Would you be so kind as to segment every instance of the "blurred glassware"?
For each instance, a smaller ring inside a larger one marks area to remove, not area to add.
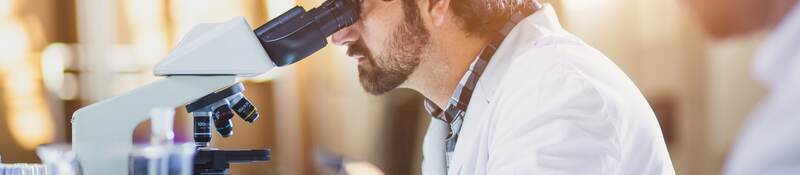
[[[158,107],[150,110],[151,122],[151,134],[150,145],[157,145],[172,144],[174,140],[174,135],[173,128],[175,109],[167,107]]]
[[[0,174],[5,175],[46,175],[53,174],[48,172],[48,170],[45,165],[41,164],[20,163],[16,163],[14,164],[0,164]]]
[[[53,175],[75,175],[80,174],[80,167],[75,154],[70,144],[57,143],[53,144],[48,144],[42,145],[37,148],[36,152],[41,161],[48,171],[48,174]]]
[[[357,161],[348,159],[341,155],[334,152],[328,151],[324,149],[318,149],[315,153],[315,160],[318,165],[328,169],[340,175],[384,175],[385,173],[379,168],[373,164],[369,162],[365,161]]]
[[[192,174],[192,165],[195,148],[193,143],[185,143],[181,144],[160,144],[156,145],[146,144],[135,145],[131,153],[130,157],[129,174],[136,175],[188,175]]]
[[[151,138],[149,144],[141,144],[135,145],[130,155],[129,174],[136,175],[188,175],[192,174],[192,165],[195,148],[193,143],[174,144],[174,135],[173,131],[174,115],[174,108],[161,107],[151,109]]]

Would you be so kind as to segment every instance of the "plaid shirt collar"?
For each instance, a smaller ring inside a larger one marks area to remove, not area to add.
[[[462,77],[452,95],[448,101],[448,106],[443,110],[439,107],[431,100],[427,98],[425,100],[425,108],[432,117],[443,121],[449,124],[459,117],[463,117],[469,104],[471,98],[481,74],[488,64],[488,59],[483,59],[479,56],[473,60],[469,68]],[[485,54],[487,49],[497,49],[493,47],[491,48],[487,47],[481,50],[481,56]]]
[[[526,15],[522,13],[516,13],[512,18],[510,22],[505,25],[496,35],[495,39],[490,42],[487,46],[482,49],[480,53],[471,64],[469,68],[462,77],[454,91],[451,97],[448,101],[448,105],[443,110],[429,99],[425,98],[425,108],[432,117],[443,121],[451,125],[455,120],[464,116],[472,95],[474,91],[479,79],[487,66],[492,57],[499,47],[505,37],[517,23],[523,19]]]
[[[455,147],[457,142],[466,111],[478,81],[488,64],[491,58],[495,53],[507,34],[524,18],[535,11],[542,8],[541,4],[535,1],[533,10],[528,12],[518,12],[513,15],[508,23],[499,31],[495,33],[496,37],[487,46],[483,48],[478,56],[472,63],[469,68],[462,77],[453,93],[452,97],[448,101],[447,107],[443,110],[429,99],[425,98],[425,108],[433,118],[442,120],[450,125],[450,129],[445,144],[446,167],[448,170],[451,165]]]

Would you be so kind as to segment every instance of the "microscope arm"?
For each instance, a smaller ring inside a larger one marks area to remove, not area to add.
[[[214,91],[225,88],[237,82],[237,78],[233,76],[169,76],[119,96],[113,97],[80,109],[73,114],[72,124],[73,148],[77,154],[84,174],[94,175],[111,174],[127,174],[127,160],[133,145],[133,132],[135,127],[142,122],[150,118],[149,110],[158,107],[177,107],[188,103]]]

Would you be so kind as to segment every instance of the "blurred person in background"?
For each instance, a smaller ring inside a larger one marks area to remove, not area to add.
[[[800,115],[800,3],[795,0],[687,0],[687,4],[692,8],[709,35],[717,39],[729,38],[750,33],[756,31],[766,30],[770,32],[754,55],[753,74],[758,81],[768,89],[769,93],[754,111],[742,130],[737,141],[734,145],[723,170],[723,174],[800,174]]]
[[[542,5],[532,0],[362,0],[361,20],[335,34],[331,39],[335,44],[348,46],[347,54],[357,60],[360,82],[366,91],[373,94],[382,94],[397,88],[413,89],[426,97],[426,107],[434,118],[425,136],[423,174],[636,174],[675,174],[656,117],[638,88],[610,59],[561,27],[553,7],[548,4]]]

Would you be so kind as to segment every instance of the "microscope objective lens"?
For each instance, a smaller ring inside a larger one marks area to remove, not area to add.
[[[211,117],[209,112],[194,112],[191,114],[195,117],[193,117],[194,127],[194,140],[197,146],[198,145],[207,145],[207,143],[211,141]]]
[[[239,100],[233,103],[233,110],[244,120],[249,123],[253,123],[254,121],[258,119],[259,115],[254,105],[247,100],[248,99],[242,96]]]
[[[234,115],[229,106],[227,103],[224,104],[214,109],[213,116],[214,120],[214,124],[219,134],[223,136],[224,137],[230,137],[233,133],[233,125],[231,120],[233,116]]]

